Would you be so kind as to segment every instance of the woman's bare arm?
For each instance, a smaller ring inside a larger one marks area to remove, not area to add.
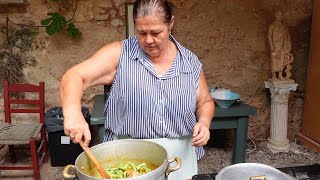
[[[196,146],[205,146],[210,138],[210,131],[209,131],[211,123],[214,113],[214,109],[215,109],[213,100],[209,93],[209,91],[207,83],[203,72],[201,72],[198,89],[197,90],[197,105],[196,103],[197,111],[196,109],[197,122],[194,128],[193,139],[193,145]]]
[[[93,86],[105,84],[111,84],[115,76],[121,52],[121,42],[115,42],[105,46],[98,51],[92,56],[88,59],[78,64],[71,68],[63,75],[60,86],[60,98],[64,116],[64,130],[65,134],[70,136],[74,143],[78,143],[82,140],[84,140],[84,144],[88,146],[91,139],[91,136],[89,128],[82,114],[81,109],[81,101],[84,90],[85,90]]]

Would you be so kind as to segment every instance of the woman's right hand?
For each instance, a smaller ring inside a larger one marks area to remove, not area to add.
[[[79,141],[83,141],[85,147],[88,147],[91,140],[91,135],[88,123],[86,121],[83,116],[81,112],[79,113],[81,114],[73,114],[72,117],[64,117],[64,133],[68,136],[70,136],[70,138],[75,144],[81,142]]]

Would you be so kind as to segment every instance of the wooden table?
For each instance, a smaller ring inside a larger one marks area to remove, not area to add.
[[[232,163],[240,163],[245,162],[246,148],[247,137],[248,125],[248,119],[250,115],[256,115],[256,109],[246,104],[240,103],[234,103],[231,107],[227,108],[221,108],[216,105],[214,118],[211,124],[210,129],[234,129],[234,137],[233,148]],[[94,103],[90,121],[90,125],[98,126],[98,139],[101,144],[105,133],[104,125],[105,119],[103,112],[104,106],[104,95],[96,95],[94,98]]]

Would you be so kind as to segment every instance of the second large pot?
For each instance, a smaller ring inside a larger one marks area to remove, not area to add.
[[[224,168],[220,171],[219,172],[215,178],[217,180],[294,180],[296,179],[284,173],[279,170],[267,165],[256,163],[238,163],[240,164],[236,164],[228,166]]]
[[[174,171],[179,169],[181,165],[181,161],[179,157],[172,157],[172,159],[168,159],[166,150],[161,146],[155,143],[148,141],[144,140],[132,139],[127,139],[123,140],[118,140],[100,144],[92,147],[90,149],[104,168],[107,168],[110,164],[119,163],[119,161],[130,161],[145,162],[151,164],[157,168],[147,174],[133,178],[127,178],[127,180],[166,180],[169,174]],[[83,151],[77,158],[75,162],[75,166],[70,167],[75,168],[77,176],[79,180],[93,180],[102,179],[99,173],[85,153]],[[69,170],[70,166],[67,166],[64,172],[64,176],[70,176],[65,174]],[[170,167],[170,162],[175,162],[176,166],[174,167]]]

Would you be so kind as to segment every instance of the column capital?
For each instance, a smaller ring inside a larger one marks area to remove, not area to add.
[[[265,83],[265,88],[269,88],[270,90],[271,95],[271,99],[273,103],[287,104],[289,96],[289,92],[291,91],[295,91],[297,88],[298,84],[289,82],[287,81],[269,81],[271,80],[263,82]]]
[[[290,90],[295,91],[297,88],[298,84],[294,83],[294,81],[274,81],[271,80],[263,82],[265,83],[265,88],[270,88],[268,89],[273,90],[277,92],[279,91],[281,94],[281,92],[292,91]]]

